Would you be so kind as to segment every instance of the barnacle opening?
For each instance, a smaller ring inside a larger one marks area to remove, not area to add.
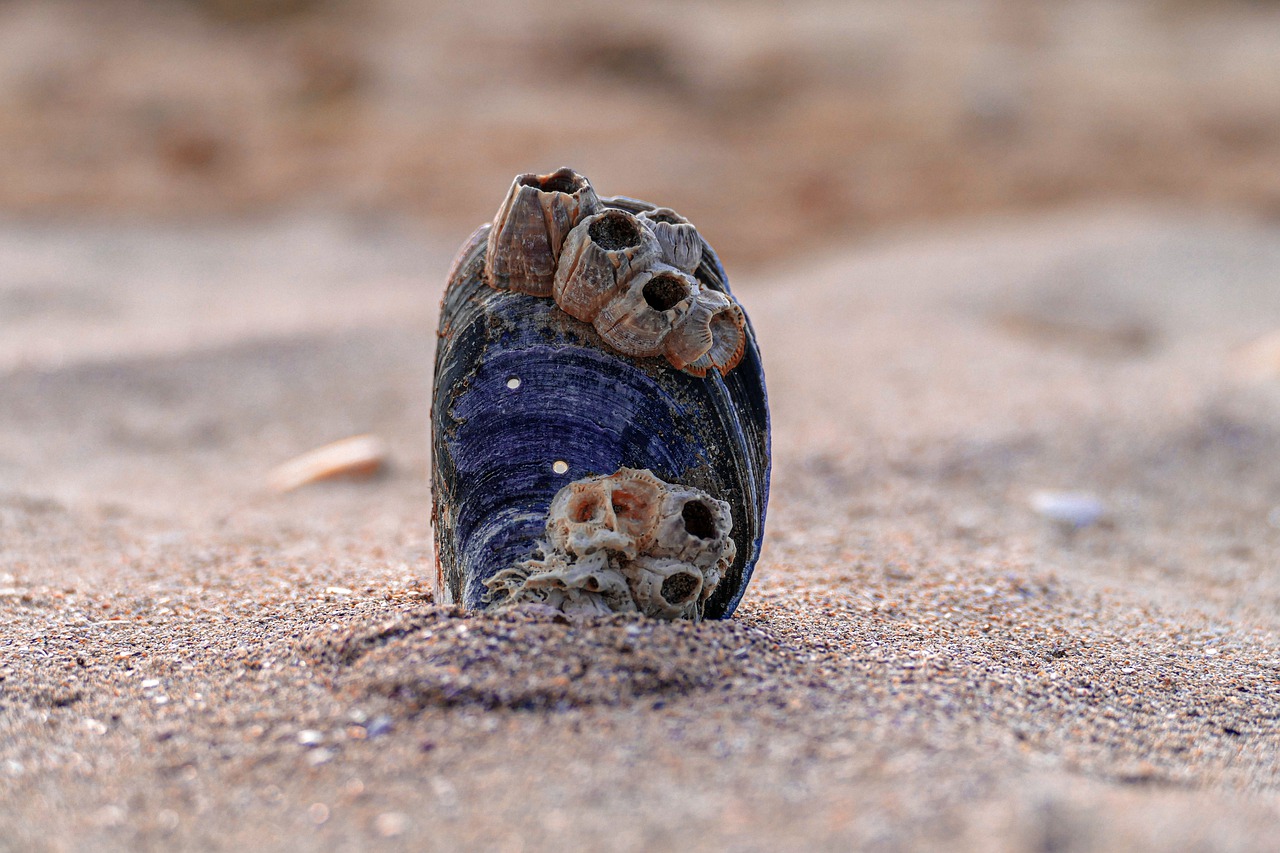
[[[586,178],[568,169],[562,169],[546,175],[527,174],[520,176],[519,181],[520,185],[537,189],[543,192],[562,192],[570,195],[588,187],[589,183]]]
[[[591,521],[601,514],[602,506],[599,494],[595,492],[579,492],[570,502],[567,513],[571,520],[577,523],[585,523]]]
[[[649,307],[656,311],[666,311],[673,308],[691,295],[691,290],[684,278],[673,273],[660,273],[650,278],[643,288],[643,296]]]
[[[678,606],[689,603],[699,592],[701,585],[701,578],[689,572],[677,572],[667,577],[661,584],[660,593],[663,599],[669,604]]]
[[[741,334],[741,328],[738,322],[736,313],[730,309],[718,312],[710,319],[709,326],[713,340],[718,343],[724,341],[735,341]]]
[[[705,503],[697,500],[691,500],[685,504],[682,510],[682,518],[687,532],[691,535],[701,539],[710,539],[717,535],[716,525],[712,511]]]
[[[592,222],[588,229],[588,235],[595,244],[607,251],[617,251],[640,245],[643,239],[641,227],[633,217],[621,211],[609,210],[602,214]]]
[[[629,490],[624,487],[616,487],[611,494],[612,507],[617,517],[629,519],[639,518],[652,511],[654,500],[653,495]]]
[[[686,220],[667,208],[659,208],[646,213],[647,217],[652,220],[658,222],[676,225],[681,224],[686,224]]]

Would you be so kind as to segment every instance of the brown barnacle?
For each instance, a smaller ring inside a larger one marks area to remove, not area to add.
[[[679,214],[669,208],[660,207],[642,212],[637,216],[648,224],[658,240],[662,250],[662,259],[666,263],[691,274],[699,265],[703,251],[702,239],[693,224]]]
[[[558,306],[568,314],[585,322],[592,322],[600,312],[619,292],[623,291],[634,276],[658,262],[662,253],[657,239],[645,223],[628,211],[608,209],[583,219],[566,237],[554,279],[552,294]]]
[[[738,365],[745,351],[746,337],[745,315],[731,296],[704,287],[698,292],[689,308],[664,340],[664,353],[673,366],[696,376],[705,376],[710,369],[715,369],[724,375]]]
[[[635,276],[626,290],[602,308],[595,318],[594,327],[606,343],[621,353],[635,357],[649,357],[663,354],[665,338],[685,316],[699,290],[699,285],[691,276],[673,267],[658,265]]]
[[[550,296],[564,241],[569,232],[585,218],[601,210],[601,204],[589,181],[568,167],[543,175],[530,173],[517,176],[495,218],[489,233],[486,251],[486,282],[498,290],[512,290],[537,296]]]

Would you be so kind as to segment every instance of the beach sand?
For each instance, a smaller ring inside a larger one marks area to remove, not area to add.
[[[1280,364],[1249,344],[1280,327],[1280,229],[1248,220],[1093,207],[1049,216],[904,231],[783,265],[730,276],[760,335],[775,419],[774,488],[762,562],[734,620],[695,626],[622,618],[593,622],[464,614],[433,605],[427,416],[436,309],[457,233],[425,235],[400,219],[290,218],[214,228],[0,225],[0,850],[619,849],[1276,850],[1280,833]],[[388,442],[393,469],[380,480],[321,484],[278,496],[265,487],[271,467],[325,442],[369,431]],[[1038,514],[1031,503],[1043,490],[1089,493],[1103,513],[1079,527]]]

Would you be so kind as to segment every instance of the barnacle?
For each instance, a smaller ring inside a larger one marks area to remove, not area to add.
[[[550,506],[547,527],[548,542],[557,550],[576,557],[584,557],[599,551],[608,550],[633,558],[650,544],[662,502],[663,483],[648,472],[624,469],[611,477],[586,479],[570,483],[557,493]]]
[[[718,291],[703,289],[675,329],[666,337],[664,352],[673,366],[697,376],[704,376],[713,368],[724,375],[737,366],[744,354],[747,334],[745,316],[737,303]]]
[[[729,505],[693,488],[663,482],[647,470],[623,468],[612,475],[586,478],[563,486],[551,503],[542,553],[499,572],[486,582],[490,601],[500,607],[532,601],[575,613],[628,612],[637,610],[653,617],[701,619],[703,606],[736,556]]]
[[[485,279],[492,288],[552,297],[560,309],[575,318],[592,324],[605,342],[619,352],[634,357],[666,356],[675,367],[701,377],[713,368],[724,374],[738,364],[745,346],[745,320],[730,296],[701,286],[692,275],[702,261],[703,241],[693,224],[669,208],[651,207],[634,214],[618,207],[605,207],[585,177],[565,167],[547,175],[525,174],[516,177],[488,233],[485,260]]]
[[[577,319],[591,323],[603,308],[619,293],[625,289],[633,277],[658,261],[661,255],[661,248],[652,231],[637,217],[623,210],[608,209],[585,219],[569,232],[563,246],[551,293],[560,308]]]
[[[685,218],[669,208],[660,207],[643,211],[637,216],[648,224],[657,239],[662,250],[662,260],[668,264],[689,273],[694,272],[700,263],[703,251],[702,240],[695,227]]]
[[[587,179],[570,169],[562,168],[546,175],[530,173],[517,176],[495,218],[487,239],[485,274],[488,285],[500,290],[513,290],[537,296],[549,296],[566,235],[584,218],[601,210],[600,201]]]
[[[688,618],[694,614],[704,585],[703,573],[677,560],[648,557],[643,557],[629,563],[625,572],[631,595],[637,609],[649,616],[667,619]]]
[[[625,292],[619,294],[595,315],[593,325],[604,341],[620,353],[637,357],[650,357],[662,354],[664,340],[687,312],[699,288],[696,280],[675,268],[663,265],[651,268],[635,276]]]

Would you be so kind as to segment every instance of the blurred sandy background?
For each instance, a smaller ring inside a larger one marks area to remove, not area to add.
[[[382,0],[10,0],[0,5],[0,211],[170,218],[315,207],[357,211],[403,211],[459,233],[491,215],[493,189],[518,172],[570,163],[604,188],[698,210],[698,222],[738,262],[767,260],[895,224],[1001,210],[1037,210],[1099,198],[1135,198],[1280,216],[1280,6],[1270,2],[1171,0],[976,0],[591,4]]]
[[[0,0],[0,850],[667,850],[1276,851],[1280,842],[1280,2],[941,0],[594,4],[372,0]],[[775,473],[764,555],[735,619],[697,626],[619,619],[583,624],[459,614],[433,604],[427,415],[437,307],[453,249],[497,207],[514,173],[567,165],[586,173],[601,192],[651,198],[688,214],[717,248],[759,335],[773,401]],[[376,432],[390,449],[386,476],[274,494],[265,487],[272,467],[329,440]]]

